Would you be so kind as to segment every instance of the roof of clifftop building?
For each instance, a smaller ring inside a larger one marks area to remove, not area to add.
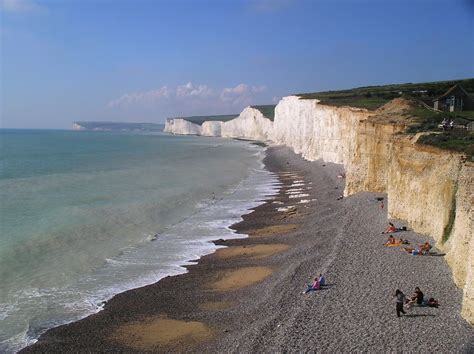
[[[457,90],[461,91],[464,95],[469,96],[469,94],[461,85],[457,84],[448,89],[445,93],[438,97],[432,100],[435,101],[436,101],[448,96],[449,95],[455,91]]]

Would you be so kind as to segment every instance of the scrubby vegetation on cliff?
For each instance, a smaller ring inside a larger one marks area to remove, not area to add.
[[[441,133],[431,133],[423,135],[419,138],[418,143],[435,146],[443,149],[456,151],[461,152],[466,154],[469,159],[474,160],[474,133],[461,130],[454,130],[450,131]]]

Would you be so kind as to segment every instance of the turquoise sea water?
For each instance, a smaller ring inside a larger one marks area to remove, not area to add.
[[[0,285],[0,351],[12,352],[30,343],[47,328],[83,317],[100,309],[100,303],[121,291],[154,282],[165,276],[184,272],[182,265],[216,249],[210,240],[235,236],[228,228],[250,207],[257,205],[263,196],[272,192],[273,176],[262,167],[263,148],[248,143],[214,138],[176,137],[163,134],[150,134],[56,131],[0,130]]]

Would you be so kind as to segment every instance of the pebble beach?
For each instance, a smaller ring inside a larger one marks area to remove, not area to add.
[[[231,228],[250,237],[224,241],[216,239],[215,244],[225,246],[213,254],[202,257],[196,265],[188,266],[188,273],[163,279],[154,284],[122,293],[109,300],[102,311],[79,321],[51,329],[41,336],[38,342],[22,350],[23,353],[44,352],[236,352],[378,352],[382,351],[425,352],[472,352],[474,348],[474,330],[461,316],[462,290],[455,286],[448,266],[442,255],[413,256],[403,251],[402,247],[384,247],[387,236],[381,233],[391,221],[398,227],[406,226],[408,230],[394,235],[409,240],[411,246],[433,241],[429,236],[417,234],[402,220],[389,220],[386,212],[388,201],[385,194],[364,192],[342,199],[345,181],[342,166],[318,161],[308,162],[284,147],[269,147],[264,161],[267,169],[278,177],[280,190],[277,195],[270,197]],[[417,285],[427,297],[438,299],[439,308],[413,307],[400,318],[396,317],[394,295],[396,288],[411,296]],[[327,285],[320,290],[302,294],[307,285],[320,273],[325,274]],[[384,198],[384,208],[381,208],[380,198]]]

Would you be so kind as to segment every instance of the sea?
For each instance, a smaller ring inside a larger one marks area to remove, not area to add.
[[[194,264],[199,257],[214,252],[217,248],[211,240],[245,237],[234,233],[229,227],[269,195],[276,193],[277,185],[275,176],[263,167],[265,148],[248,142],[228,139],[169,135],[162,133],[104,132],[53,130],[16,130],[0,129],[0,352],[12,353],[36,341],[39,335],[50,328],[83,318],[102,309],[105,302],[119,292],[153,283],[166,276],[187,272],[185,265]]]

